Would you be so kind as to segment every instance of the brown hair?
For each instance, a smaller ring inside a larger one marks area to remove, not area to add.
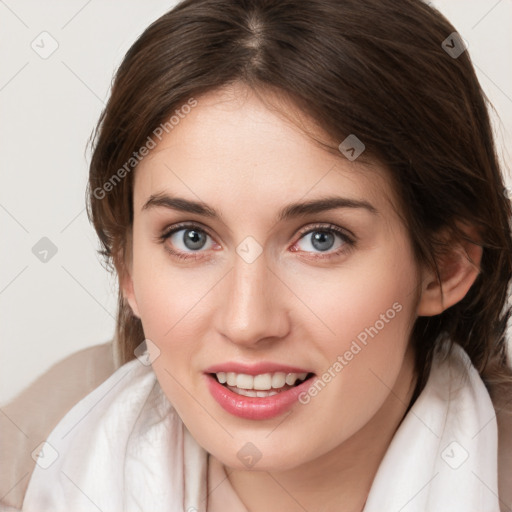
[[[388,168],[418,262],[428,263],[439,274],[436,261],[456,240],[468,237],[458,229],[458,221],[477,227],[483,252],[479,276],[463,300],[434,317],[417,317],[412,332],[418,375],[417,397],[428,376],[434,349],[443,337],[462,345],[485,381],[510,382],[505,333],[510,310],[505,308],[512,267],[511,207],[498,164],[485,97],[466,50],[456,57],[441,46],[456,30],[438,11],[418,0],[202,0],[185,0],[150,25],[130,48],[116,74],[110,98],[96,128],[88,189],[88,214],[98,234],[108,268],[122,275],[131,249],[130,231],[133,218],[133,155],[169,116],[192,98],[238,81],[254,89],[280,91],[338,142],[325,148],[339,153],[336,145],[353,133],[367,146],[363,156]],[[120,365],[134,358],[134,350],[145,338],[140,320],[133,316],[120,291],[115,341]],[[455,238],[443,245],[439,234],[446,229]],[[113,183],[113,175],[123,167],[126,172]]]

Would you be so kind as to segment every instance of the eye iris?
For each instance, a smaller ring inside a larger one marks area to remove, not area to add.
[[[329,250],[333,246],[334,242],[334,235],[331,233],[323,231],[317,231],[312,234],[312,244],[314,248],[318,250],[323,251]]]
[[[185,245],[188,249],[194,250],[202,248],[205,242],[206,238],[205,234],[193,229],[186,229],[183,236],[183,241]]]

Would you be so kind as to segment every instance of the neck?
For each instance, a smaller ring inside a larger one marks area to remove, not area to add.
[[[282,472],[236,470],[225,468],[232,486],[245,506],[252,512],[275,512],[285,510],[289,512],[302,512],[306,510],[339,511],[342,503],[344,512],[361,512],[363,508],[379,465],[396,431],[405,415],[413,395],[416,380],[412,349],[405,356],[401,372],[382,407],[362,429],[331,451],[290,470]]]

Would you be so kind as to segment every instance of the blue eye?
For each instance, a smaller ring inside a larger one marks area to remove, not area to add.
[[[172,255],[182,259],[196,259],[201,256],[194,254],[195,253],[200,252],[205,246],[207,239],[211,238],[207,232],[195,225],[191,224],[189,225],[184,225],[176,226],[170,230],[162,234],[159,241],[164,242],[169,239],[174,247],[177,247],[177,251],[167,246],[165,247]]]
[[[204,231],[196,229],[187,228],[183,228],[176,231],[168,237],[172,240],[174,237],[173,245],[180,243],[187,249],[192,251],[196,251],[204,248],[208,235]],[[183,232],[183,234],[179,233]]]
[[[294,251],[298,251],[297,246],[301,252],[312,252],[315,258],[328,258],[343,254],[349,251],[355,244],[354,240],[338,227],[334,225],[317,225],[312,228],[308,226],[307,231],[302,231],[301,236],[294,246]],[[302,240],[306,241],[306,248],[300,246]],[[340,240],[336,245],[336,239]],[[331,251],[334,247],[335,251]],[[325,255],[321,253],[327,253]]]
[[[336,242],[336,238],[337,234],[327,231],[312,231],[302,237],[301,240],[308,240],[313,248],[319,251],[324,252],[330,250]]]

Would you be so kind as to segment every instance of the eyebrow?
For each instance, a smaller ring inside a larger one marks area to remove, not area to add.
[[[293,218],[309,215],[340,208],[360,209],[364,209],[375,215],[378,215],[378,210],[367,201],[340,197],[338,196],[330,196],[304,202],[291,203],[280,210],[277,217],[277,221],[279,222]],[[142,211],[158,207],[162,207],[178,211],[197,214],[206,217],[218,220],[222,217],[212,208],[202,202],[190,200],[178,197],[173,197],[164,193],[152,194],[142,207]]]

